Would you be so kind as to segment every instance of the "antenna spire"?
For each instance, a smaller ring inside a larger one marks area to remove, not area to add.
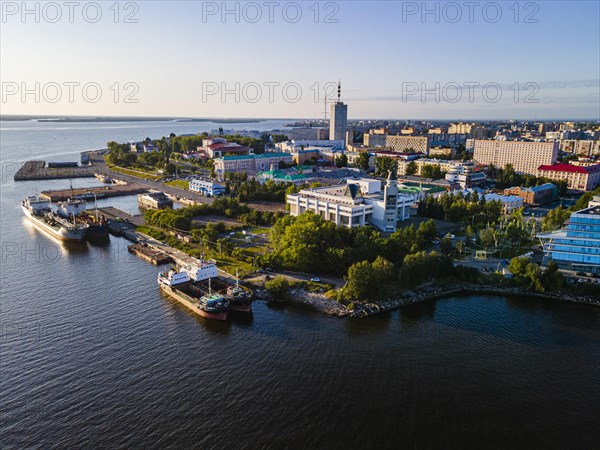
[[[342,81],[338,80],[338,93],[337,91],[338,103],[342,102],[341,101],[341,82]]]

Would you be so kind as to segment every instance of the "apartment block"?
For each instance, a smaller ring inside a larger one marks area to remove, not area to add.
[[[514,141],[484,140],[475,140],[473,160],[482,165],[493,165],[499,168],[504,168],[507,164],[511,164],[517,173],[522,173],[536,175],[539,167],[542,165],[551,165],[555,163],[557,159],[559,147],[558,142],[536,142]]]

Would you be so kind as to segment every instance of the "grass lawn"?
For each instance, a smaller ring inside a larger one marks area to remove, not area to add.
[[[254,234],[267,234],[270,232],[271,228],[261,227],[255,227],[257,228],[253,228],[249,231]]]
[[[211,257],[216,260],[218,268],[232,275],[236,275],[236,268],[239,272],[240,279],[241,278],[255,271],[256,270],[251,264],[241,261],[235,259],[224,255],[220,257],[218,256],[218,252],[214,252],[215,254],[211,254]]]
[[[176,188],[188,190],[189,188],[189,181],[183,180],[175,180],[164,183],[165,185],[174,187]]]
[[[155,181],[161,178],[162,176],[151,173],[138,170],[123,168],[119,166],[110,166],[109,164],[109,169],[117,172],[136,177],[144,179],[149,180]]]

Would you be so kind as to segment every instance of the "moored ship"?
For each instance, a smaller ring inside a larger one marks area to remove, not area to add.
[[[182,268],[179,271],[172,269],[158,273],[157,281],[161,290],[187,307],[202,317],[218,320],[226,320],[228,316],[229,306],[229,301],[224,296],[212,291],[211,286],[211,278],[217,276],[216,264],[212,261],[201,260],[196,264],[189,265]],[[196,283],[204,280],[208,280],[208,291],[204,290]]]
[[[88,226],[87,224],[80,224],[72,223],[55,213],[50,207],[50,202],[37,196],[31,196],[22,200],[21,206],[26,216],[31,220],[33,224],[59,240],[69,242],[80,242],[84,239]]]
[[[252,310],[253,294],[250,290],[239,285],[239,277],[236,273],[236,285],[228,287],[226,292],[227,294],[226,298],[229,302],[229,306],[230,310],[245,312],[251,312]]]
[[[103,216],[99,216],[98,211],[96,206],[95,215],[88,214],[84,214],[86,202],[83,200],[72,198],[66,201],[57,203],[57,214],[64,218],[68,219],[70,218],[75,222],[87,225],[85,236],[86,240],[95,242],[109,240],[109,224],[107,219]]]

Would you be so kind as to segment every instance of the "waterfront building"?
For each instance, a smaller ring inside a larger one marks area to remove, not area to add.
[[[140,209],[158,209],[173,208],[173,201],[166,196],[163,192],[156,191],[152,191],[145,194],[138,194],[138,205]]]
[[[562,180],[566,180],[568,189],[583,191],[589,191],[600,185],[600,164],[589,166],[578,166],[562,163],[550,165],[542,165],[538,167],[537,176],[546,178],[557,181]]]
[[[215,173],[221,178],[225,172],[244,172],[253,175],[261,171],[268,170],[273,163],[278,168],[280,161],[290,166],[292,163],[292,157],[289,153],[278,152],[257,154],[234,156],[224,156],[220,158],[214,158]]]
[[[216,197],[225,194],[225,186],[223,186],[213,182],[199,179],[194,179],[189,182],[189,190],[211,197]]]
[[[288,195],[286,201],[290,208],[290,215],[297,216],[309,210],[322,216],[324,219],[349,228],[370,224],[382,231],[391,232],[396,230],[397,222],[407,219],[410,215],[410,207],[414,205],[415,200],[413,196],[399,193],[394,171],[391,172],[383,191],[381,187],[381,181],[361,178],[347,180],[345,184],[302,190],[298,193]]]
[[[475,140],[474,147],[474,154],[473,158],[477,163],[488,166],[493,165],[498,168],[504,168],[507,164],[511,164],[516,172],[527,174],[536,175],[541,165],[550,165],[556,162],[558,154],[558,142],[536,142],[514,141],[486,140]]]
[[[346,143],[347,121],[347,105],[341,102],[341,85],[339,82],[338,87],[338,97],[337,102],[330,105],[330,123],[329,140],[344,140],[343,146],[345,148]]]
[[[555,261],[560,268],[570,270],[596,274],[600,274],[600,196],[596,196],[586,209],[572,213],[564,229],[557,231],[538,235],[545,252],[543,262],[545,265],[551,260]]]
[[[504,195],[515,195],[522,198],[525,204],[532,205],[537,205],[552,202],[558,198],[558,189],[553,183],[546,183],[539,186],[530,187],[528,188],[516,186],[504,190]]]

